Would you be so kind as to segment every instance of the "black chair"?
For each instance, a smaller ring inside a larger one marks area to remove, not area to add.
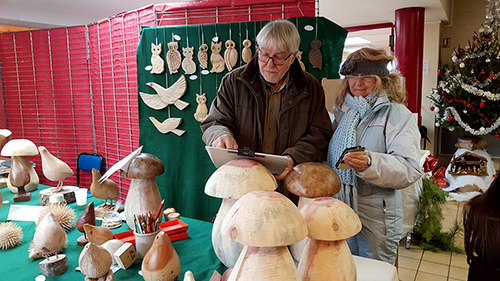
[[[77,159],[77,181],[76,186],[79,186],[80,180],[80,170],[91,172],[93,168],[99,170],[101,174],[103,173],[104,163],[103,157],[101,155],[93,153],[80,153]]]

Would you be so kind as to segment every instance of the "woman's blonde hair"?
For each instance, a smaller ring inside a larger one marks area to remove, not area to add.
[[[379,95],[381,93],[385,93],[392,102],[404,104],[406,105],[407,100],[406,91],[402,86],[401,75],[394,73],[392,73],[385,76],[374,75],[376,79],[376,84],[374,90],[375,95]],[[364,60],[375,61],[384,60],[388,62],[392,61],[395,58],[387,54],[385,50],[368,48],[362,48],[350,54],[347,58],[345,63],[352,60],[357,60],[358,64]],[[346,79],[342,79],[340,93],[336,96],[335,103],[336,107],[340,108],[345,101],[345,97],[349,91],[349,85]],[[374,74],[372,73],[362,73],[365,74]]]

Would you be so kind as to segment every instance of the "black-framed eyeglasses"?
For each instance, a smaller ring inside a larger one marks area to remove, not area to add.
[[[291,57],[293,53],[290,53],[287,57],[283,58],[278,57],[274,57],[263,54],[261,50],[258,48],[257,47],[258,60],[264,63],[268,63],[268,62],[271,58],[275,66],[281,66],[285,64],[286,60]]]
[[[347,75],[345,76],[348,81],[353,82],[360,80],[364,82],[372,82],[375,80],[375,76],[373,75]]]

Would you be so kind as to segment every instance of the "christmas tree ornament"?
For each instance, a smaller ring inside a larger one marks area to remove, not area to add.
[[[178,73],[178,70],[180,66],[182,61],[180,52],[178,50],[178,46],[179,48],[178,42],[169,42],[168,45],[167,60],[167,64],[169,69],[169,73],[172,74]]]
[[[161,57],[160,55],[162,51],[162,45],[161,43],[157,44],[151,43],[151,53],[152,51],[151,62],[152,68],[150,72],[152,74],[160,74],[164,72],[164,66],[165,62],[164,61]]]

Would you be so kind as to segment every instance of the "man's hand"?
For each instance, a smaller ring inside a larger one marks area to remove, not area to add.
[[[287,165],[285,169],[282,173],[283,174],[278,175],[274,175],[277,181],[278,180],[283,180],[290,171],[294,166],[294,161],[292,157],[288,155],[286,155],[289,159],[288,165]]]
[[[368,166],[369,160],[368,156],[369,157],[367,153],[363,153],[359,154],[352,154],[348,156],[344,159],[344,163],[354,169],[354,170],[361,171],[367,168]]]
[[[213,147],[231,149],[238,149],[238,145],[236,141],[233,136],[226,134],[228,135],[223,135],[217,138],[212,144]]]

